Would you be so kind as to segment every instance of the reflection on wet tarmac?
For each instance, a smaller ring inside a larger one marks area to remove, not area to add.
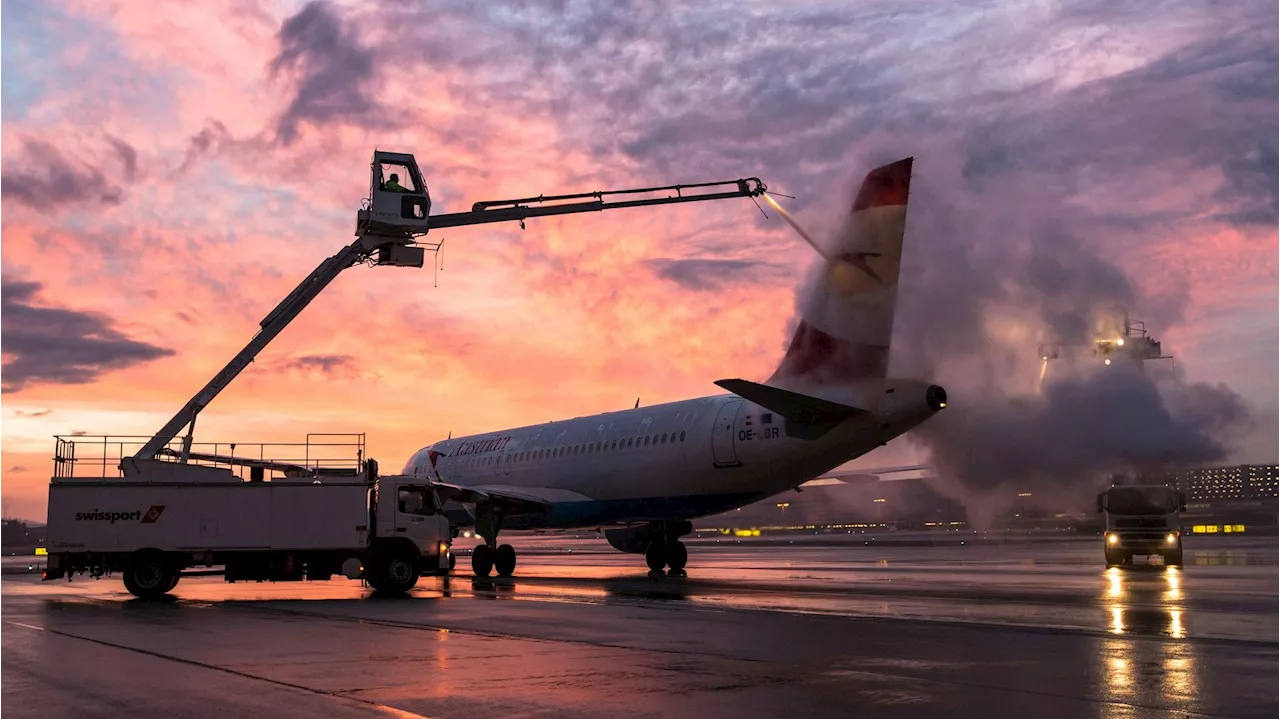
[[[988,716],[996,714],[1050,718],[1212,715],[1275,716],[1276,585],[1275,540],[1264,539],[1231,551],[1274,560],[1214,566],[1103,568],[1094,542],[1061,542],[978,548],[884,547],[692,547],[689,577],[649,576],[637,557],[605,551],[525,551],[513,578],[424,577],[410,596],[387,601],[356,581],[226,584],[216,577],[185,578],[167,603],[133,601],[116,579],[41,584],[33,578],[5,581],[6,651],[18,645],[47,660],[41,675],[61,680],[67,642],[88,640],[93,652],[117,645],[116,662],[148,662],[174,654],[179,671],[192,671],[192,658],[221,671],[199,675],[241,682],[246,674],[263,675],[273,686],[313,686],[320,697],[353,697],[425,716],[510,715],[513,707],[533,707],[546,716],[611,716],[637,712],[657,716],[846,716],[850,707],[889,709],[896,716]],[[103,679],[94,690],[121,693],[149,671],[130,665],[127,683]],[[51,633],[54,640],[63,654],[44,652]],[[81,666],[79,680],[96,675]]]
[[[1164,598],[1169,601],[1175,601],[1181,598],[1181,569],[1176,567],[1171,567],[1166,569],[1164,575],[1168,588]]]
[[[1183,569],[1176,567],[1138,567],[1126,569],[1116,567],[1108,568],[1105,572],[1107,607],[1110,617],[1109,631],[1114,634],[1133,633],[1143,635],[1165,635],[1174,638],[1184,638],[1188,635],[1183,619],[1184,615],[1182,583]]]
[[[1104,692],[1100,715],[1108,719],[1133,716],[1134,705],[1145,706],[1187,705],[1195,702],[1199,696],[1195,647],[1182,642],[1138,643],[1116,639],[1104,640],[1099,657]]]
[[[479,598],[488,599],[513,599],[516,589],[516,581],[511,577],[495,578],[473,578],[471,584],[473,595]]]
[[[669,600],[707,609],[731,608],[856,617],[999,624],[1086,630],[1117,636],[1148,636],[1178,639],[1203,637],[1271,641],[1277,637],[1275,541],[1260,538],[1249,545],[1237,539],[1236,565],[1171,567],[1155,565],[1103,569],[1094,542],[1033,543],[998,547],[845,547],[729,546],[692,543],[689,577],[648,576],[638,558],[582,541],[570,553],[537,546],[521,555],[520,571],[514,578],[477,578],[462,570],[449,577],[423,577],[409,601],[469,599],[627,605]],[[174,592],[185,603],[252,602],[282,599],[379,599],[358,581],[289,583],[223,582],[214,577],[184,579]],[[38,592],[106,592],[128,598],[116,579],[40,585]]]
[[[592,603],[635,603],[672,599],[710,608],[735,608],[849,616],[881,616],[906,619],[994,623],[1085,629],[1113,634],[1181,638],[1194,637],[1255,638],[1275,635],[1275,547],[1261,542],[1250,556],[1273,559],[1268,570],[1258,560],[1216,570],[1171,568],[1159,564],[1102,569],[1091,542],[1019,547],[996,554],[975,548],[825,548],[772,546],[748,549],[700,545],[690,551],[695,558],[688,578],[646,576],[629,555],[589,552],[527,554],[522,560],[521,574],[512,579],[520,589],[507,596],[525,600]],[[488,585],[478,585],[492,599]]]

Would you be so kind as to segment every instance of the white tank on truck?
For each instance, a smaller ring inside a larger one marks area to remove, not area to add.
[[[1180,512],[1185,511],[1185,495],[1166,485],[1115,485],[1097,495],[1096,509],[1104,516],[1104,554],[1107,567],[1131,565],[1135,556],[1161,556],[1166,566],[1182,566],[1183,552]]]
[[[128,591],[142,598],[157,598],[175,587],[185,568],[222,566],[225,580],[283,581],[326,580],[336,574],[365,580],[378,591],[401,594],[414,586],[421,574],[447,573],[454,561],[450,548],[450,527],[435,492],[422,477],[377,475],[377,462],[357,459],[345,469],[321,460],[299,464],[190,452],[187,463],[160,461],[139,481],[108,469],[118,458],[92,456],[91,451],[129,446],[128,439],[74,437],[59,438],[54,477],[49,490],[47,581],[82,573],[96,577],[119,572]],[[308,442],[305,455],[315,451]]]

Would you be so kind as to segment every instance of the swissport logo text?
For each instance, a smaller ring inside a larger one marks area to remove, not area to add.
[[[140,523],[155,523],[159,518],[165,508],[165,505],[156,505],[149,508],[145,513],[139,510],[120,512],[104,512],[96,509],[90,512],[78,512],[75,516],[75,521],[108,522],[113,524],[119,521],[140,521]]]

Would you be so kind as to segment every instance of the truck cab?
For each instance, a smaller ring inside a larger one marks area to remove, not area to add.
[[[399,591],[412,586],[421,574],[445,574],[453,567],[456,560],[450,549],[450,524],[442,510],[442,502],[435,491],[420,478],[408,476],[378,477],[373,501],[374,529],[363,577],[376,589]]]
[[[1185,511],[1185,495],[1166,485],[1116,485],[1097,495],[1096,509],[1104,518],[1104,554],[1107,567],[1132,565],[1134,556],[1161,556],[1166,566],[1182,566],[1183,552],[1180,512]]]

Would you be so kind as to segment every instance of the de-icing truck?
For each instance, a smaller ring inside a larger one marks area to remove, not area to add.
[[[226,580],[284,581],[329,579],[336,574],[353,579],[362,578],[382,593],[402,593],[413,587],[421,574],[447,574],[454,560],[450,550],[450,527],[436,494],[424,477],[378,476],[376,461],[359,459],[335,467],[336,462],[309,458],[293,463],[188,453],[187,462],[119,458],[129,440],[77,436],[59,439],[49,496],[47,581],[82,573],[97,577],[110,573],[121,573],[126,589],[140,598],[156,598],[174,588],[184,568],[221,566]],[[309,438],[304,453],[312,456],[321,448],[347,444]],[[363,435],[354,435],[358,450],[363,455]],[[110,470],[118,461],[120,473]]]
[[[301,461],[267,460],[264,453],[253,459],[232,445],[213,445],[211,453],[192,452],[197,416],[343,271],[358,266],[422,268],[426,251],[439,252],[443,240],[428,240],[427,231],[499,222],[520,222],[537,217],[762,196],[767,188],[758,178],[482,201],[468,211],[433,215],[426,183],[412,154],[375,150],[370,166],[369,193],[356,214],[355,239],[322,262],[259,323],[259,331],[152,438],[59,437],[49,498],[47,580],[79,573],[122,572],[127,589],[140,597],[161,596],[175,585],[183,568],[200,565],[222,565],[227,579],[283,580],[327,578],[337,573],[367,579],[374,588],[397,593],[412,587],[421,572],[447,571],[454,559],[449,552],[450,522],[440,510],[440,490],[457,491],[427,475],[377,477],[376,462],[364,459],[362,434],[354,466],[334,468],[313,460],[311,440]]]

